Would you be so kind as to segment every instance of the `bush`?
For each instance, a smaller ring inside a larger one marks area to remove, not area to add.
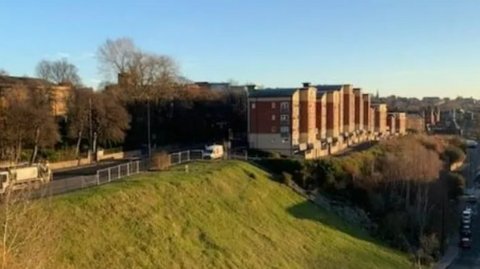
[[[448,195],[450,199],[455,199],[459,196],[460,196],[464,194],[465,184],[465,179],[461,174],[455,173],[449,173],[447,180],[448,184]]]
[[[293,182],[292,175],[286,172],[283,172],[282,175],[282,181],[285,185],[290,186],[292,186]]]
[[[165,152],[161,152],[153,155],[150,161],[150,170],[168,170],[171,166],[171,159],[169,154]]]
[[[455,146],[451,145],[449,145],[445,150],[445,151],[442,157],[443,157],[444,160],[446,156],[447,157],[449,162],[453,164],[464,160],[465,158],[465,153],[459,148]]]
[[[449,138],[448,143],[458,148],[465,153],[467,152],[467,144],[465,140],[459,137],[454,137],[450,139]]]

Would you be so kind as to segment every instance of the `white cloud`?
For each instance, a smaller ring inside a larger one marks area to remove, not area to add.
[[[57,52],[56,55],[57,58],[70,58],[70,54],[62,52]]]

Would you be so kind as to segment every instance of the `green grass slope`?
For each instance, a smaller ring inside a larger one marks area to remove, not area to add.
[[[244,268],[252,269],[257,268],[356,268],[367,269],[409,268],[410,263],[405,255],[380,245],[357,229],[346,224],[314,206],[285,186],[270,180],[267,173],[245,162],[226,162],[202,163],[191,164],[189,175],[179,168],[168,172],[145,174],[119,182],[54,198],[54,216],[61,224],[58,230],[58,251],[50,268]]]

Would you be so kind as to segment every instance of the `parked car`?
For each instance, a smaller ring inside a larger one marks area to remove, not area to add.
[[[470,140],[466,140],[467,146],[469,148],[476,148],[478,144],[476,141]]]
[[[471,238],[466,237],[462,237],[461,239],[460,246],[464,249],[470,249],[471,247]]]
[[[203,154],[203,158],[206,159],[215,159],[222,158],[224,155],[224,149],[222,145],[217,145],[213,144],[215,145],[206,146]]]
[[[466,225],[470,225],[471,223],[471,218],[467,217],[463,217],[461,221],[462,224]]]
[[[471,230],[468,229],[464,230],[462,229],[461,233],[460,233],[462,237],[466,237],[470,238],[472,235]]]
[[[477,201],[477,199],[475,195],[468,195],[466,198],[467,202],[472,203],[476,203]]]
[[[464,224],[461,226],[461,230],[462,232],[465,231],[472,231],[470,229],[470,225],[468,224]]]

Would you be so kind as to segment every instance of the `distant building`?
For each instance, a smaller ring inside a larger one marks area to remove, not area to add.
[[[23,77],[5,76],[0,76],[0,104],[7,105],[4,98],[4,94],[8,91],[17,89],[22,88],[26,89],[35,90],[45,89],[48,91],[52,116],[59,117],[67,115],[67,101],[73,89],[72,85],[68,84],[54,84],[42,79],[34,78]]]
[[[425,122],[424,118],[420,115],[416,113],[407,113],[406,116],[406,128],[408,132],[421,132],[421,133],[425,132]]]
[[[370,134],[373,134],[374,131],[373,116],[371,105],[371,95],[369,94],[364,94],[362,95],[363,103],[363,121],[365,130]]]
[[[402,135],[406,134],[407,128],[407,122],[406,113],[400,112],[396,112],[395,115],[395,121],[396,133],[400,135]]]
[[[387,116],[387,128],[390,135],[395,135],[396,133],[396,114],[394,113],[388,113]]]
[[[375,116],[374,127],[375,133],[379,136],[383,136],[387,134],[387,105],[383,103],[378,103],[376,104],[372,104],[372,108],[374,108],[374,118]]]

